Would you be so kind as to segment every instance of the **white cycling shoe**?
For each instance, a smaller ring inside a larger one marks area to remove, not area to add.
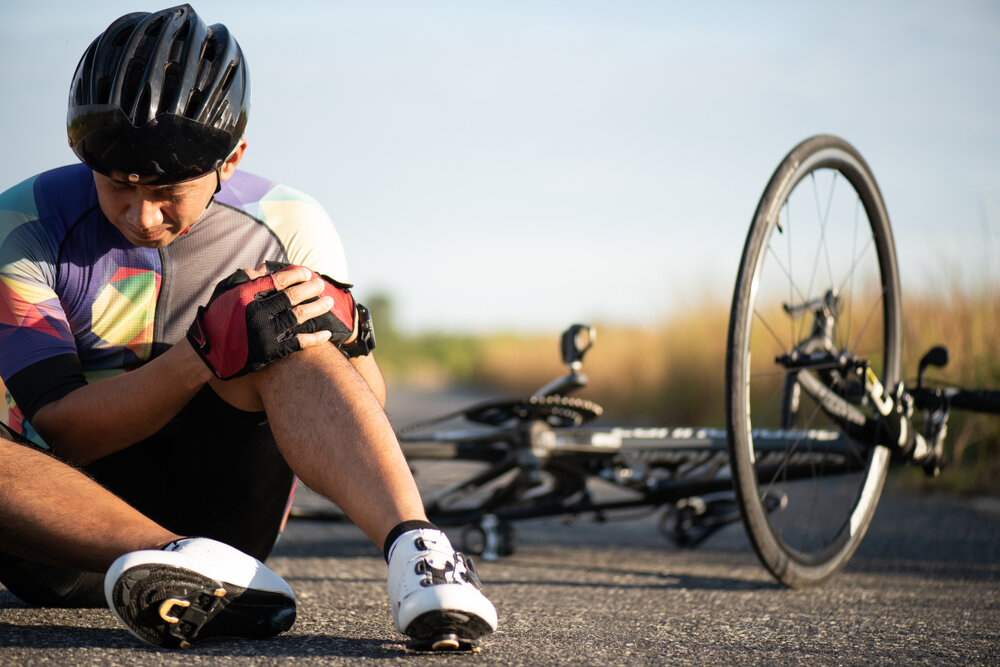
[[[113,563],[105,576],[105,595],[110,608],[132,634],[142,640],[158,646],[173,648],[187,648],[200,641],[218,638],[268,638],[289,629],[295,620],[296,610],[295,595],[284,580],[258,560],[226,544],[206,538],[186,538],[172,543],[162,550],[144,550],[127,553]]]
[[[393,618],[398,629],[412,639],[411,645],[413,649],[439,651],[476,649],[481,638],[497,628],[497,614],[493,605],[482,592],[482,586],[470,560],[454,550],[445,534],[438,529],[422,528],[405,532],[393,543],[388,556],[388,590]]]

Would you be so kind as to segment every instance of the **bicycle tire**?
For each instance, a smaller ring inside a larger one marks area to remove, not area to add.
[[[823,474],[832,469],[807,439],[789,439],[783,450],[764,453],[754,450],[754,432],[792,428],[794,419],[802,429],[837,428],[837,422],[797,391],[790,397],[792,372],[777,360],[805,340],[805,324],[795,321],[795,307],[818,303],[821,293],[834,303],[830,339],[856,357],[870,359],[884,386],[893,389],[900,380],[901,330],[900,288],[894,242],[884,202],[872,172],[856,149],[838,136],[818,135],[799,143],[778,165],[761,198],[748,231],[734,291],[727,342],[726,375],[727,436],[734,485],[744,525],[759,559],[778,581],[790,587],[815,586],[831,576],[851,558],[868,528],[882,490],[890,457],[886,446],[860,446],[858,457],[842,456],[838,476]],[[853,226],[834,226],[832,214],[846,212],[854,217]],[[780,507],[766,507],[763,499],[777,494],[782,500]],[[792,468],[809,470],[804,479],[786,478]],[[782,314],[772,301],[786,299]],[[861,399],[854,406],[873,415]],[[807,222],[814,213],[816,227]]]

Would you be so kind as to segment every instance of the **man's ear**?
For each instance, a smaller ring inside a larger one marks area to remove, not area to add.
[[[221,167],[220,172],[220,177],[221,181],[226,181],[232,176],[235,171],[237,166],[241,160],[248,143],[243,138]]]

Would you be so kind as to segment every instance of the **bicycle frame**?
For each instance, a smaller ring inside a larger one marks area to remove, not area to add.
[[[419,437],[401,436],[405,453],[412,459],[432,458],[418,449],[420,443],[431,441],[452,442],[457,445],[455,452],[442,458],[483,461],[492,464],[485,471],[454,484],[425,499],[428,513],[436,523],[448,526],[478,523],[488,514],[501,521],[602,512],[646,506],[657,506],[731,489],[732,482],[727,473],[728,457],[725,430],[718,429],[678,427],[664,428],[557,429],[542,425],[533,429],[514,430],[502,435],[494,432],[470,438],[462,433],[442,433]],[[574,477],[578,482],[571,487],[574,493],[559,496],[556,501],[540,502],[536,499],[526,506],[511,507],[496,497],[472,509],[458,510],[446,508],[446,501],[456,494],[466,493],[487,485],[513,470],[525,472],[540,470],[547,466],[557,467],[564,477]],[[760,432],[757,436],[762,456],[781,452],[788,439],[809,439],[823,444],[823,452],[804,452],[792,463],[775,461],[774,466],[784,465],[792,476],[805,471],[820,457],[828,463],[831,456],[858,457],[857,445],[835,431],[790,430],[771,434]],[[630,500],[596,501],[583,482],[585,478],[599,479],[638,493],[639,497]],[[640,467],[685,468],[683,478],[659,479],[636,471]],[[482,448],[485,442],[492,444],[502,443],[502,448]],[[696,472],[698,479],[686,479]]]

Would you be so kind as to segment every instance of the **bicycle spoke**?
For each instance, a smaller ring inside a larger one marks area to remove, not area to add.
[[[767,249],[769,256],[773,257],[784,274],[788,278],[790,291],[794,291],[795,297],[803,303],[809,300],[807,296],[800,290],[789,269],[787,269],[778,256],[776,251],[769,245]],[[790,298],[788,303],[795,303],[796,298]]]
[[[861,326],[858,332],[851,349],[859,349],[861,346],[861,342],[868,328],[875,319],[876,315],[883,310],[884,291],[880,293],[878,298],[869,310],[868,314],[864,322]]]
[[[852,228],[851,254],[852,258],[857,256],[857,246],[859,239],[860,214],[863,209],[863,204],[859,198],[855,198],[854,217]],[[848,309],[846,313],[844,330],[844,340],[850,340],[853,323],[853,298],[848,301]],[[846,290],[848,295],[853,296],[854,292],[854,279],[855,275],[853,271],[849,271],[844,281],[841,282],[840,291]],[[844,286],[849,280],[849,285]]]
[[[829,255],[829,249],[826,243],[826,232],[833,203],[833,198],[837,177],[835,173],[831,174],[832,178],[825,209],[821,206],[820,197],[816,180],[816,171],[809,175],[811,183],[819,231],[819,238],[817,239],[812,272],[810,279],[808,293],[812,295],[816,282],[816,278],[821,266],[820,259],[821,253],[826,261],[827,273],[832,285],[833,277],[832,266]]]
[[[761,313],[755,310],[754,313],[755,320],[760,322],[760,323],[764,328],[774,339],[774,341],[782,352],[786,352],[790,350],[790,347],[783,342],[781,337],[774,328],[771,327],[764,314]]]

